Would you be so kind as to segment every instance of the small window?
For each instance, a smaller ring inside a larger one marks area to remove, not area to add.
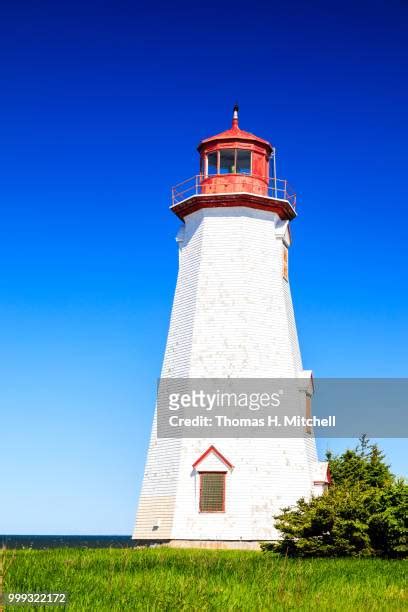
[[[237,164],[236,162],[237,169],[237,173],[247,174],[251,174],[251,152],[249,151],[237,149]]]
[[[200,495],[199,506],[200,512],[225,512],[225,472],[200,472]]]
[[[283,246],[283,254],[282,273],[283,277],[287,282],[288,280],[288,249],[284,244]]]
[[[236,169],[235,160],[235,149],[222,149],[220,152],[220,174],[227,174],[236,172],[235,167]]]
[[[307,394],[306,395],[306,404],[305,415],[306,419],[310,419],[312,417],[311,404],[311,396]],[[312,427],[311,429],[310,425],[306,425],[306,429],[305,427],[307,433],[311,433],[312,431]]]
[[[209,153],[207,156],[207,174],[209,175],[213,175],[217,174],[217,152],[212,152],[214,153]]]

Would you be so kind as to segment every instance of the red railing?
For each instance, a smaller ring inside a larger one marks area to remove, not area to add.
[[[219,192],[224,194],[229,193],[254,193],[251,189],[248,179],[253,178],[259,182],[265,182],[265,191],[264,196],[273,199],[287,201],[295,210],[296,204],[296,194],[290,187],[287,181],[283,179],[261,177],[253,175],[240,175],[236,174],[232,175],[234,180],[231,184],[231,191],[223,190]],[[200,175],[196,175],[172,187],[172,207],[191,197],[198,195],[209,195],[209,187],[211,179],[226,178],[230,175],[212,175],[208,176]],[[242,176],[242,183],[238,180]],[[211,194],[217,193],[216,189]]]

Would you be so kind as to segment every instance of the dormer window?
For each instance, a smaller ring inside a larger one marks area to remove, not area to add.
[[[193,463],[193,468],[195,472],[199,477],[199,502],[198,506],[199,512],[204,513],[225,512],[225,504],[226,482],[227,475],[233,470],[233,466],[228,459],[224,456],[212,445]]]
[[[200,472],[200,487],[199,510],[201,512],[207,513],[214,512],[225,512],[225,488],[226,472]]]
[[[251,151],[243,149],[220,149],[219,151],[207,153],[206,174],[208,176],[219,174],[251,174],[252,158]]]

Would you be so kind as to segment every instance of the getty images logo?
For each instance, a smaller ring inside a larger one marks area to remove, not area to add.
[[[263,392],[253,392],[249,393],[241,392],[226,392],[218,390],[215,392],[209,393],[201,389],[182,393],[170,393],[168,405],[171,411],[176,411],[190,408],[211,411],[218,408],[246,408],[252,411],[256,411],[262,408],[279,407],[281,403],[281,398],[283,394],[283,389],[273,393]]]

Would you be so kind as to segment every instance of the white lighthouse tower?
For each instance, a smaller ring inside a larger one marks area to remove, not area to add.
[[[312,390],[311,372],[303,370],[291,297],[288,269],[288,250],[290,246],[290,221],[295,218],[295,195],[290,193],[286,182],[275,177],[275,151],[269,142],[238,128],[238,107],[235,107],[231,129],[204,140],[199,144],[200,174],[173,189],[172,211],[183,221],[176,239],[179,247],[179,270],[162,372],[163,378],[232,378],[297,379],[304,384],[304,413],[308,415]],[[323,490],[329,479],[327,464],[318,462],[313,431],[307,427],[299,438],[162,438],[158,436],[155,415],[133,538],[142,543],[162,542],[175,546],[193,546],[255,548],[260,542],[279,538],[272,518],[284,507],[291,506],[301,497],[309,498]]]

